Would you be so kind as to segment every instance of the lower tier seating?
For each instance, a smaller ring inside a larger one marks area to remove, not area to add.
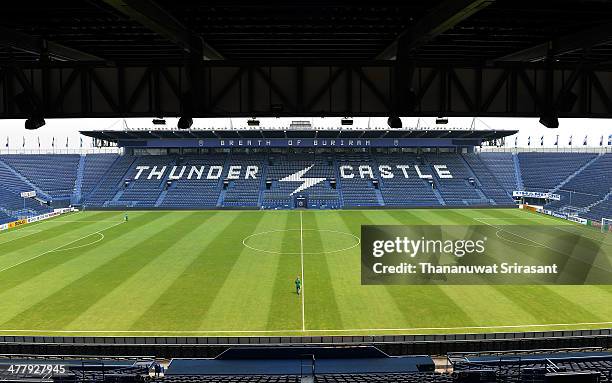
[[[518,167],[511,153],[382,153],[358,152],[307,154],[273,153],[216,153],[197,155],[148,155],[144,156],[101,154],[85,155],[22,155],[0,156],[0,186],[4,190],[0,205],[1,218],[29,215],[49,208],[30,198],[24,204],[19,192],[34,190],[44,200],[65,200],[70,199],[90,208],[105,208],[109,207],[198,209],[203,208],[295,208],[300,203],[308,207],[325,209],[350,208],[456,206],[512,206],[512,193],[522,182],[524,190],[557,193],[562,199],[548,204],[548,209],[572,212],[591,219],[612,218],[610,203],[612,188],[612,154],[578,153],[518,153]]]

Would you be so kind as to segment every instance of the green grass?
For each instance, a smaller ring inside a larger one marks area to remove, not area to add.
[[[292,211],[176,211],[129,212],[129,223],[122,223],[123,212],[82,212],[30,225],[0,234],[0,335],[159,335],[182,336],[211,335],[287,335],[453,333],[612,327],[612,286],[361,286],[359,246],[355,247],[361,224],[443,224],[472,225],[484,217],[497,224],[567,224],[571,230],[590,230],[588,234],[610,243],[610,239],[592,230],[559,220],[518,210],[468,209],[457,210],[434,209],[430,210]],[[303,272],[305,296],[297,297],[292,281]]]

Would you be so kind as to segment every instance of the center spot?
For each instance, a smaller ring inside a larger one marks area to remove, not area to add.
[[[303,254],[327,254],[339,252],[352,249],[360,245],[360,238],[350,233],[332,230],[318,229],[285,229],[283,230],[273,230],[253,234],[244,238],[243,245],[248,248],[255,251],[273,254],[302,254],[301,248],[303,245]]]

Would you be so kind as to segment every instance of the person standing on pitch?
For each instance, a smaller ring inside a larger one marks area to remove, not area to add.
[[[126,212],[124,216],[124,221],[127,222],[128,222],[128,215]]]
[[[301,285],[302,283],[299,276],[298,276],[295,281],[296,292],[298,296],[301,292]]]

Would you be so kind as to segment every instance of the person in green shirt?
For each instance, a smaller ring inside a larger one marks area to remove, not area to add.
[[[295,281],[296,292],[298,296],[301,292],[301,285],[302,283],[299,276],[298,276]]]

